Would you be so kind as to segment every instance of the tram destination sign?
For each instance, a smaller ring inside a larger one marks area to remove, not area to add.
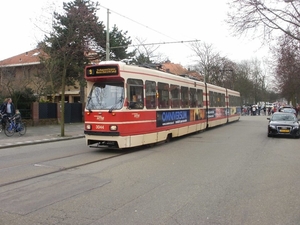
[[[98,66],[88,67],[86,70],[86,75],[87,77],[100,76],[109,76],[118,75],[119,73],[119,69],[117,65],[100,65],[102,66]]]

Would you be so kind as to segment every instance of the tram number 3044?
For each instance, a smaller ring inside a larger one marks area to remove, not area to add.
[[[96,129],[99,130],[104,130],[104,126],[102,125],[96,125]]]

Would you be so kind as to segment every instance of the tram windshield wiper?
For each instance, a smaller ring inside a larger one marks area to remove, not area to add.
[[[111,113],[115,108],[115,106],[112,106],[109,110],[108,112]]]
[[[118,102],[112,106],[109,110],[108,112],[111,113],[114,109],[118,109],[119,108],[118,105],[123,103],[124,98],[122,95],[119,100],[120,101],[116,101]]]
[[[89,106],[87,109],[88,109],[89,113],[91,113],[92,112],[91,107],[89,105],[89,104],[91,100],[91,96],[88,96],[87,101],[87,106]]]

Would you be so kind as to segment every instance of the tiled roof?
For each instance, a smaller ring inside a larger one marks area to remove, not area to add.
[[[188,70],[184,68],[184,67],[179,64],[175,64],[170,62],[165,62],[167,63],[163,63],[162,69],[167,72],[168,72],[178,75],[182,75],[187,74]]]
[[[0,67],[4,67],[2,66],[9,67],[18,66],[29,65],[40,64],[40,58],[39,58],[41,53],[40,49],[36,49],[29,51],[0,61]]]
[[[162,69],[167,72],[169,72],[176,75],[184,75],[194,79],[201,80],[203,80],[203,78],[198,72],[189,70],[185,68],[181,65],[179,64],[175,64],[170,62],[167,62],[163,63]]]

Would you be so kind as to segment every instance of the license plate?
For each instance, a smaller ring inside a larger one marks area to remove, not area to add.
[[[281,129],[280,132],[283,133],[289,133],[289,130],[287,129]]]

